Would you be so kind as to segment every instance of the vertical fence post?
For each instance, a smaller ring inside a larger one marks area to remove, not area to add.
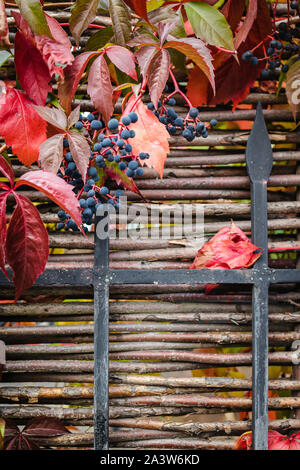
[[[95,238],[94,261],[94,446],[95,450],[108,450],[108,428],[109,424],[108,391],[109,364],[108,359],[108,346],[109,340],[108,336],[109,320],[109,286],[107,276],[109,265],[109,213],[106,211],[100,216],[97,214],[95,222]],[[98,235],[104,231],[107,235],[104,239]]]
[[[251,184],[251,237],[254,244],[263,249],[260,259],[256,262],[254,270],[256,275],[255,285],[253,284],[252,301],[252,400],[253,446],[254,450],[268,450],[268,444],[268,299],[269,283],[264,275],[268,268],[268,224],[267,201],[267,184],[273,164],[273,154],[260,103],[257,108],[257,114],[247,146],[246,155],[246,162]]]

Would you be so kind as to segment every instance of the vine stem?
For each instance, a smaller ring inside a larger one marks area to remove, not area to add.
[[[169,94],[169,98],[176,94],[177,93],[179,93],[184,99],[191,109],[193,106],[192,104],[186,96],[180,89],[177,81],[170,67],[169,72],[169,73],[171,77],[175,88],[174,92],[170,95]]]

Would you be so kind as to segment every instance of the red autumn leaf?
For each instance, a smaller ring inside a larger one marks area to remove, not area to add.
[[[134,178],[129,178],[124,171],[120,170],[117,163],[115,162],[109,162],[107,161],[105,166],[104,168],[104,172],[107,176],[125,189],[127,189],[143,197],[135,183],[133,179]]]
[[[17,205],[14,211],[7,230],[6,257],[8,263],[13,271],[13,281],[16,289],[15,300],[17,300],[26,289],[32,286],[38,277],[44,270],[49,256],[48,239],[48,233],[42,221],[38,210],[27,198],[14,192]]]
[[[0,267],[8,279],[8,275],[7,272],[5,268],[6,261],[5,248],[6,239],[7,235],[6,220],[6,207],[7,193],[4,193],[0,194]]]
[[[90,153],[90,147],[86,139],[83,135],[76,131],[68,131],[67,136],[69,142],[70,150],[72,154],[73,159],[81,175],[84,182],[86,181],[87,171],[89,165]]]
[[[234,41],[235,48],[238,49],[242,42],[243,42],[247,39],[249,34],[258,15],[258,0],[249,0],[247,15],[245,20],[237,33],[235,38]],[[263,15],[263,14],[260,10],[259,15]],[[263,0],[264,2],[265,4],[265,0]]]
[[[68,115],[71,110],[71,104],[78,85],[80,81],[90,59],[96,55],[99,55],[99,52],[92,52],[88,51],[90,52],[85,52],[77,56],[71,66],[66,67],[64,71],[64,81],[59,82],[58,91],[58,95],[61,104]]]
[[[35,109],[40,116],[48,123],[55,127],[59,130],[63,132],[67,131],[68,122],[67,118],[65,114],[61,109],[45,107],[41,106],[34,106]]]
[[[135,67],[134,55],[131,51],[121,46],[117,45],[106,47],[105,51],[108,57],[115,66],[135,80],[137,80],[137,75]]]
[[[165,49],[161,49],[155,54],[150,63],[147,69],[147,82],[149,89],[151,100],[157,110],[158,102],[162,94],[168,79],[169,75],[170,61],[170,57],[169,52]]]
[[[230,227],[224,227],[213,237],[206,243],[201,248],[198,252],[190,269],[233,269],[248,268],[252,266],[257,260],[260,257],[262,250],[252,244],[244,232],[235,225],[232,220]],[[206,285],[206,292],[209,292],[216,285]]]
[[[79,44],[79,40],[81,35],[84,30],[88,28],[89,24],[92,23],[97,13],[98,7],[98,0],[77,0],[71,11],[70,24],[70,29],[73,36],[77,44]]]
[[[55,418],[42,417],[38,417],[31,420],[26,427],[22,431],[25,435],[29,435],[39,437],[50,437],[59,436],[65,434],[69,432],[66,428],[62,423],[62,422]]]
[[[99,55],[93,63],[89,72],[87,92],[88,92],[95,107],[101,114],[105,122],[109,122],[108,121],[113,113],[113,108],[114,110],[112,99],[113,90],[110,77],[110,73],[105,59],[103,55]]]
[[[14,173],[11,166],[9,164],[1,154],[0,155],[0,173],[1,173],[7,178],[9,182],[11,187],[13,186],[14,182]]]
[[[18,181],[15,187],[16,188],[22,185],[28,185],[44,193],[53,201],[68,213],[69,213],[73,220],[80,226],[82,221],[78,201],[72,189],[73,188],[60,178],[52,173],[40,170],[36,171],[31,171],[24,174]]]
[[[225,16],[233,32],[235,32],[235,31],[239,24],[243,15],[245,8],[245,0],[228,0],[225,4],[222,10],[223,15]]]
[[[46,140],[40,147],[39,161],[40,161],[42,169],[46,171],[50,172],[56,175],[58,171],[63,158],[63,146],[64,134],[55,134],[55,135]]]
[[[242,42],[238,50],[239,64],[234,57],[222,52],[216,52],[214,59],[216,90],[215,96],[207,78],[199,68],[195,67],[191,72],[188,84],[187,95],[194,106],[225,104],[232,101],[235,108],[248,94],[251,87],[260,74],[261,71],[264,66],[264,62],[262,59],[256,67],[249,62],[242,61],[241,57],[244,52],[253,48],[261,41],[265,40],[272,31],[272,25],[268,8],[264,0],[258,0],[258,7],[260,12],[253,24],[246,41]],[[265,52],[262,45],[255,49],[255,56],[259,59],[265,58]]]
[[[51,78],[50,74],[41,54],[25,37],[22,33],[17,32],[15,38],[15,63],[17,75],[21,86],[34,102],[39,105],[44,105],[48,94],[52,89],[51,85],[49,85]]]
[[[138,15],[148,21],[147,10],[147,0],[124,0],[125,3]]]
[[[80,105],[77,106],[77,107],[73,109],[68,117],[68,120],[67,124],[69,129],[74,126],[74,125],[78,120],[79,122],[80,116]]]
[[[40,145],[46,138],[46,122],[37,114],[31,102],[25,94],[19,90],[11,88],[6,88],[2,81],[1,87],[0,100],[0,133],[5,139],[6,145],[11,146],[13,151],[18,157],[21,162],[28,166],[38,159]]]
[[[135,56],[139,65],[141,73],[145,79],[146,76],[148,67],[154,55],[157,51],[157,47],[153,45],[146,45],[141,47],[140,47],[136,53],[135,52]]]
[[[268,450],[300,450],[300,431],[296,434],[291,435],[290,437],[283,435],[278,432],[273,430],[268,430]],[[241,435],[237,440],[234,445],[234,450],[252,450],[252,431],[248,431]]]
[[[191,60],[198,66],[204,74],[208,80],[214,93],[215,91],[215,85],[214,68],[212,64],[212,56],[210,50],[201,39],[195,38],[182,38],[174,40],[165,43],[164,48],[170,48],[175,49],[187,56]]]
[[[137,122],[130,124],[129,128],[134,130],[136,134],[131,143],[133,149],[133,153],[137,155],[142,151],[149,154],[150,158],[146,160],[141,160],[141,164],[146,163],[147,166],[152,167],[159,173],[161,178],[163,175],[164,163],[169,152],[169,145],[168,141],[169,135],[164,125],[160,123],[156,116],[139,100],[137,104],[134,104],[136,100],[135,94],[133,95],[128,102],[123,114],[124,116],[133,111],[137,113],[139,118]]]

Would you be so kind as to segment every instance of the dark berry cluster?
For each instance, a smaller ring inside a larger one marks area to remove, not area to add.
[[[170,97],[158,102],[158,107],[156,111],[153,102],[148,103],[148,109],[152,111],[158,118],[161,123],[165,125],[167,130],[171,136],[174,136],[180,134],[190,143],[196,137],[208,138],[208,126],[198,118],[199,112],[197,108],[191,107],[186,117],[184,118],[180,117],[173,108],[176,104],[176,100],[172,97]],[[214,119],[210,121],[210,126],[213,127],[217,125],[217,121]]]
[[[89,165],[86,182],[84,183],[82,176],[78,170],[72,156],[67,138],[64,142],[64,157],[57,175],[74,187],[73,190],[78,198],[82,214],[83,229],[87,232],[88,226],[92,224],[93,216],[102,204],[110,204],[118,210],[119,200],[123,193],[121,188],[115,189],[111,195],[110,187],[103,185],[107,177],[106,168],[111,176],[112,172],[120,179],[132,178],[143,175],[143,170],[139,165],[139,160],[149,159],[149,154],[144,152],[135,155],[129,140],[135,138],[135,131],[127,127],[138,121],[138,116],[135,112],[131,112],[120,121],[114,118],[110,119],[105,128],[97,113],[91,113],[85,117],[81,115],[79,120],[74,127],[85,136],[90,143],[91,147],[89,159]],[[59,230],[65,228],[78,231],[77,225],[65,211],[59,210],[58,215],[60,221],[57,226]]]

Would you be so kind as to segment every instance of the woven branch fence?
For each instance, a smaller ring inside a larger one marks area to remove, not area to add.
[[[140,449],[232,449],[236,437],[251,428],[251,288],[240,286],[219,287],[207,295],[203,285],[189,288],[184,286],[112,285],[110,303],[110,447]],[[275,162],[269,184],[268,202],[270,262],[275,268],[299,268],[300,222],[300,131],[294,128],[292,115],[286,104],[285,95],[266,94],[258,85],[234,112],[229,105],[203,109],[199,116],[204,122],[214,118],[231,126],[223,126],[224,130],[211,131],[207,139],[196,138],[189,146],[179,137],[170,138],[170,151],[162,179],[149,168],[136,183],[149,203],[143,202],[135,193],[125,193],[133,208],[146,207],[150,215],[151,204],[157,204],[160,222],[165,209],[177,204],[188,203],[193,217],[197,212],[197,205],[202,205],[205,217],[204,233],[206,240],[232,220],[249,235],[251,230],[249,181],[245,168],[245,147],[255,115],[255,105],[261,100],[273,147]],[[93,446],[93,287],[52,286],[42,288],[34,287],[25,292],[19,304],[9,303],[14,295],[13,289],[0,287],[0,340],[5,342],[6,358],[0,388],[0,416],[22,425],[37,416],[58,417],[67,425],[73,425],[72,433],[56,438],[42,438],[39,443],[57,449],[87,449]],[[300,290],[296,284],[271,285],[269,321],[270,363],[269,397],[270,428],[286,433],[300,428],[300,368],[293,364],[291,346],[294,341],[300,340]],[[110,246],[110,264],[111,268],[152,269],[189,268],[199,248],[192,232],[183,239],[112,240]],[[59,233],[54,230],[58,208],[37,191],[23,190],[24,194],[35,202],[49,230],[51,253],[47,269],[93,266],[93,233],[86,238],[76,233]],[[45,7],[57,20],[68,22],[70,2],[53,2]],[[84,85],[79,88],[80,99],[76,98],[74,104],[80,104],[82,112],[92,110],[91,104]],[[0,69],[1,79],[14,76],[13,62],[7,62],[5,69]],[[18,177],[28,170],[15,159],[13,168]],[[93,23],[103,25],[110,25],[110,17],[98,16]],[[187,111],[179,98],[175,110],[181,116]],[[143,222],[145,226],[151,221],[145,216]],[[9,15],[9,24],[13,25],[14,19]],[[89,32],[81,40],[84,45]]]

